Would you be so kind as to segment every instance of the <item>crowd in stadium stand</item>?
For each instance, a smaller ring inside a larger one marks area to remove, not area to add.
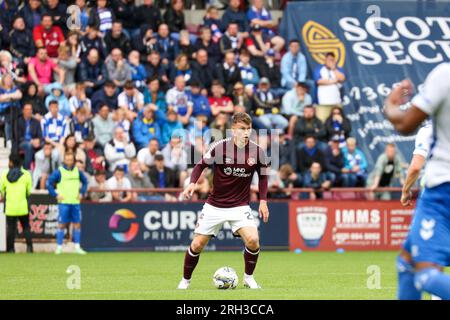
[[[277,24],[262,0],[243,1],[239,0],[224,1],[225,8],[222,17],[218,8],[201,1],[190,1],[188,7],[207,8],[201,26],[186,26],[183,0],[160,1],[142,0],[138,6],[134,0],[65,1],[61,0],[6,0],[1,3],[0,18],[0,114],[8,147],[18,149],[24,157],[24,168],[32,170],[34,189],[45,189],[47,177],[60,164],[66,152],[75,153],[77,166],[89,176],[89,188],[106,189],[159,188],[176,188],[185,186],[194,164],[215,137],[208,133],[213,129],[222,132],[230,128],[229,119],[234,112],[245,111],[253,117],[253,128],[276,131],[278,139],[273,140],[263,135],[256,138],[270,156],[270,143],[278,143],[281,167],[270,176],[269,183],[271,197],[284,198],[292,196],[283,188],[306,187],[318,190],[306,196],[314,199],[322,197],[322,190],[338,186],[348,187],[367,186],[367,160],[351,136],[351,123],[342,111],[342,85],[345,80],[345,71],[338,67],[333,53],[326,54],[325,63],[310,72],[298,40],[285,41],[277,32]],[[401,174],[394,146],[377,165],[369,187],[387,186]],[[173,193],[99,192],[89,194],[93,201],[177,200]],[[195,198],[206,198],[211,186],[211,177],[207,175],[199,180]],[[76,4],[80,10],[71,16],[67,12],[67,6]],[[251,197],[257,197],[257,180]]]

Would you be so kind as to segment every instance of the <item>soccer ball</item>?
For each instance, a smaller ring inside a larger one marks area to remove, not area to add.
[[[230,267],[221,267],[214,273],[213,277],[213,281],[216,288],[221,289],[234,289],[237,287],[238,283],[238,277],[234,269]]]

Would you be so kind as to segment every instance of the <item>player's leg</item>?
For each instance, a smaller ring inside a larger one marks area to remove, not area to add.
[[[190,245],[185,254],[183,272],[183,278],[178,285],[178,289],[186,289],[189,287],[193,272],[198,263],[200,256],[200,254],[209,241],[212,236],[216,236],[220,230],[224,222],[223,220],[222,213],[218,211],[213,207],[207,204],[205,204],[199,217],[194,232],[194,237]]]
[[[16,252],[15,251],[15,236],[17,232],[17,217],[13,216],[6,216],[7,226],[7,252],[12,253]]]
[[[398,289],[397,296],[398,300],[420,300],[422,295],[420,291],[415,287],[414,279],[415,273],[414,267],[412,263],[412,258],[408,249],[409,245],[409,240],[408,237],[402,249],[397,258]]]
[[[259,256],[260,250],[259,238],[258,231],[256,226],[247,226],[240,228],[237,232],[243,240],[245,246],[244,251],[244,260],[245,266],[244,281],[244,285],[249,288],[254,289],[260,288],[256,282],[253,276]]]
[[[450,200],[448,196],[450,192],[450,183],[447,183],[431,189],[427,189],[418,202],[416,213],[410,232],[411,238],[411,253],[415,269],[415,275],[414,279],[417,290],[424,291],[437,296],[445,300],[450,299],[450,275],[446,275],[442,270],[442,266],[446,266],[450,261],[450,248],[447,243],[450,243],[450,220],[448,216],[448,209],[450,206]]]
[[[70,213],[72,225],[72,233],[73,231],[72,240],[75,245],[75,252],[78,254],[86,254],[86,252],[80,247],[81,233],[81,210],[80,205],[70,205]]]
[[[58,219],[58,228],[56,232],[56,237],[57,247],[55,251],[55,254],[61,254],[62,252],[62,247],[64,239],[65,232],[67,225],[70,221],[70,215],[69,217],[70,211],[69,206],[65,204],[59,204],[58,207],[59,214]]]
[[[23,234],[25,238],[26,242],[27,250],[28,253],[32,253],[33,251],[32,237],[31,235],[29,219],[29,214],[22,216],[19,217],[19,220],[21,224],[23,230]]]

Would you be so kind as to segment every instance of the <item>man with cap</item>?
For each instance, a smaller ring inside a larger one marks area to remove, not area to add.
[[[270,89],[270,82],[268,78],[264,77],[259,80],[258,87],[253,97],[254,101],[254,113],[256,117],[257,115],[259,121],[268,129],[279,129],[284,130],[288,125],[288,120],[280,114],[280,100]]]

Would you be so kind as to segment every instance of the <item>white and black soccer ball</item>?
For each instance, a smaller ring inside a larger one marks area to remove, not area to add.
[[[221,267],[214,273],[213,278],[213,282],[216,288],[221,289],[234,289],[237,287],[238,283],[238,277],[236,272],[233,268],[229,267]]]

